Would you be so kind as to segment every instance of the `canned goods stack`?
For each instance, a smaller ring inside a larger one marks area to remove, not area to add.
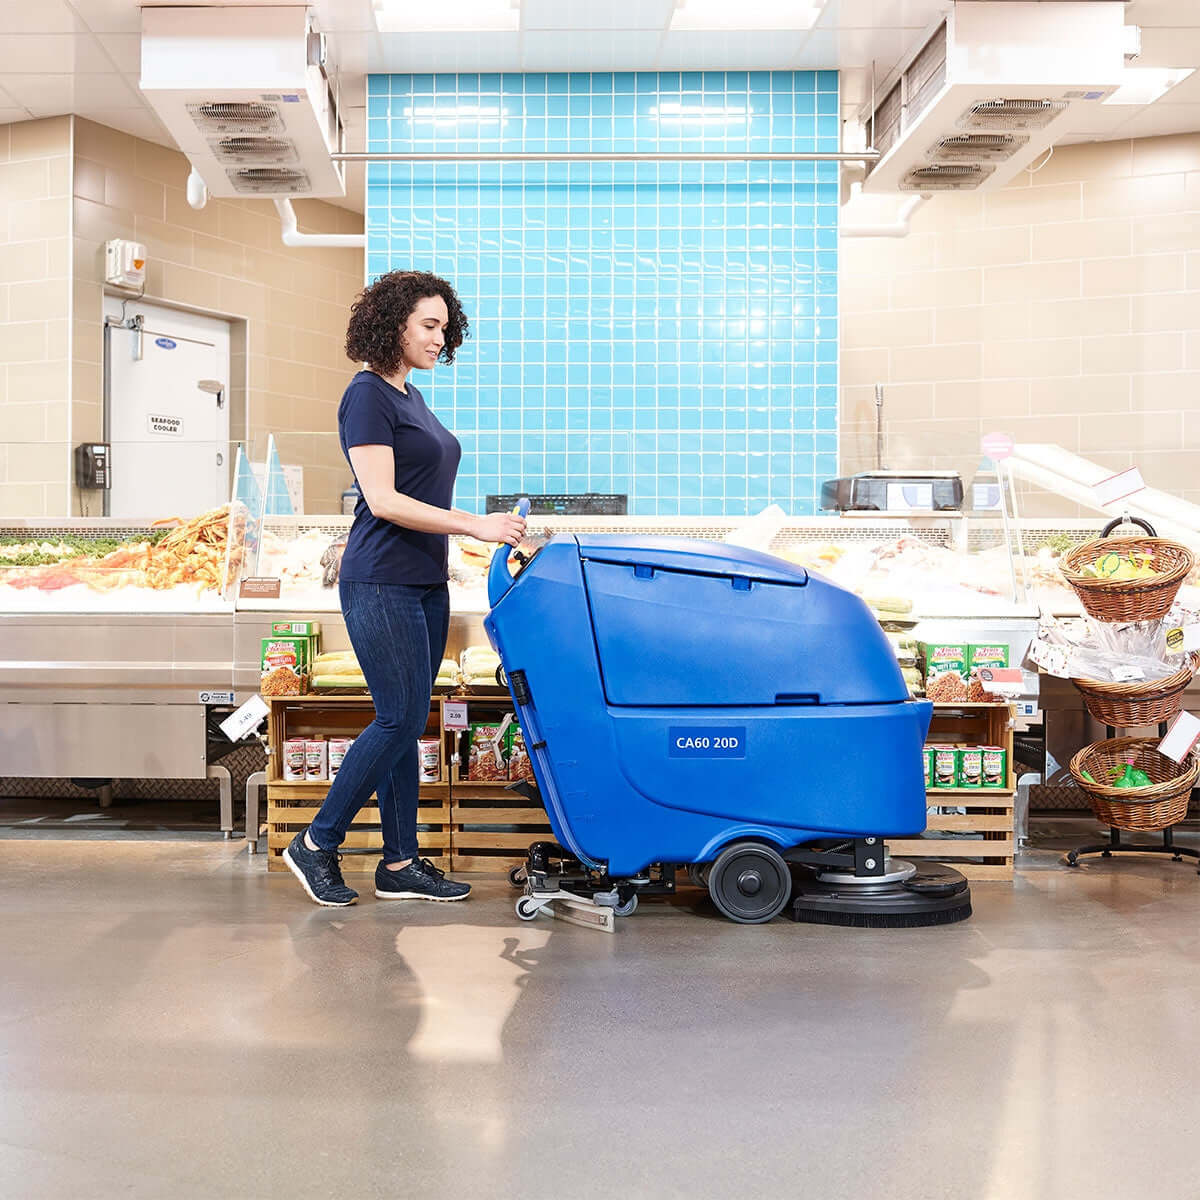
[[[939,745],[926,745],[924,749],[926,784],[928,790],[947,789],[1006,789],[1008,778],[1007,749],[995,746],[961,745],[943,744]]]

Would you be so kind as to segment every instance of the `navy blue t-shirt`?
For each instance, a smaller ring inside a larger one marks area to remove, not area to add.
[[[434,415],[410,380],[404,393],[369,370],[357,373],[343,395],[338,412],[339,439],[349,462],[349,448],[361,445],[390,445],[394,451],[396,492],[436,507],[449,510],[462,447]],[[340,578],[358,582],[416,585],[428,585],[447,581],[448,535],[411,530],[374,516],[360,492],[340,569]]]

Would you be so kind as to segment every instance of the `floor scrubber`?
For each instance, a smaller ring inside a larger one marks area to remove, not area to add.
[[[884,838],[920,835],[927,819],[922,749],[933,706],[911,699],[886,636],[861,598],[798,566],[748,549],[694,540],[613,535],[555,535],[511,574],[508,546],[499,547],[490,565],[487,634],[499,654],[538,785],[514,784],[542,803],[558,842],[537,842],[510,879],[523,888],[516,914],[529,921],[543,911],[608,930],[637,906],[638,896],[673,891],[677,866],[685,866],[722,914],[736,922],[756,925],[786,913],[797,921],[876,926],[947,924],[970,916],[970,893],[963,875],[944,865],[891,859]]]

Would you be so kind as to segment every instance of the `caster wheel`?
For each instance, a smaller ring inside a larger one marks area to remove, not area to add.
[[[614,915],[618,917],[627,917],[633,914],[636,910],[638,906],[638,897],[635,892],[628,900],[613,907]]]
[[[762,842],[744,841],[727,846],[713,863],[708,876],[709,893],[718,910],[729,919],[738,923],[753,924],[765,923],[780,915],[791,896],[793,883],[789,867],[782,857],[772,846]]]
[[[527,897],[522,897],[516,901],[515,908],[516,915],[523,921],[532,921],[536,919],[540,907]]]
[[[687,865],[687,873],[689,881],[692,885],[701,888],[706,887],[706,880],[708,869],[708,864],[693,863]]]
[[[519,888],[523,887],[527,879],[526,868],[523,866],[514,866],[508,870],[507,877],[509,884],[513,887]]]
[[[1077,859],[1068,857],[1065,864],[1072,868],[1078,868],[1079,864]]]

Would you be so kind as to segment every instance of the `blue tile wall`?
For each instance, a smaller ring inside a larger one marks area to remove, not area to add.
[[[471,334],[452,366],[417,379],[431,405],[464,444],[455,503],[480,512],[488,492],[627,491],[632,514],[743,515],[776,501],[792,514],[815,513],[820,481],[837,473],[837,178],[836,163],[795,162],[666,164],[634,161],[578,164],[370,164],[367,179],[367,276],[399,268],[430,269],[453,281],[471,321]],[[368,78],[368,146],[371,151],[781,152],[838,149],[838,84],[836,72],[376,75]]]

